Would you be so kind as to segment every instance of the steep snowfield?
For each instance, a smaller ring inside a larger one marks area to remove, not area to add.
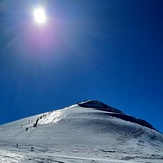
[[[41,163],[64,162],[154,162],[163,162],[163,135],[157,131],[148,127],[143,126],[137,123],[127,121],[121,118],[117,118],[111,114],[120,114],[121,116],[126,115],[117,109],[104,107],[99,107],[97,102],[93,105],[88,107],[89,101],[82,108],[82,103],[73,105],[69,107],[55,111],[37,115],[0,126],[0,162],[16,163],[19,162],[24,163],[29,162],[33,163],[37,162]],[[34,151],[31,151],[31,147],[34,147]]]

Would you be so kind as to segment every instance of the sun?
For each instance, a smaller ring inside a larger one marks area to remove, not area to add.
[[[33,14],[35,21],[39,24],[44,24],[46,21],[46,16],[45,12],[43,8],[38,8],[34,10]]]

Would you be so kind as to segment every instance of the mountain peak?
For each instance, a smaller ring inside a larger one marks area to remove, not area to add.
[[[0,162],[5,162],[6,158],[13,158],[6,156],[6,150],[12,152],[18,150],[19,155],[24,155],[25,162],[29,162],[27,155],[29,147],[34,147],[38,150],[34,154],[29,156],[29,158],[33,157],[36,162],[48,162],[54,152],[53,160],[51,162],[55,162],[56,156],[60,153],[64,154],[67,152],[68,159],[70,159],[69,152],[73,150],[75,152],[70,154],[78,156],[78,151],[83,152],[83,158],[86,150],[90,149],[89,153],[90,153],[89,157],[102,157],[102,161],[104,159],[108,160],[108,157],[115,159],[119,158],[120,159],[140,158],[149,159],[154,158],[154,162],[158,162],[159,159],[162,159],[163,143],[163,135],[157,131],[147,122],[143,120],[127,115],[121,111],[96,100],[87,100],[61,109],[29,117],[10,123],[0,126],[0,158]],[[43,159],[42,160],[34,156],[35,154],[40,155],[41,150]],[[57,154],[58,148],[62,150]],[[89,161],[84,159],[83,162],[87,162]],[[152,162],[143,160],[142,162]],[[5,149],[1,152],[1,148]],[[23,153],[24,149],[27,151]],[[16,162],[23,162],[22,160]],[[74,162],[72,159],[70,162]],[[62,161],[65,162],[69,162],[69,161]]]
[[[139,125],[147,127],[151,129],[157,130],[151,125],[151,124],[144,120],[138,118],[132,117],[134,116],[127,115],[118,109],[112,107],[107,105],[108,104],[104,104],[104,103],[97,100],[88,100],[84,101],[77,104],[81,107],[90,108],[92,108],[103,111],[107,112],[107,114],[109,114],[111,116],[122,119],[128,121],[139,124]]]
[[[104,103],[97,100],[88,100],[78,103],[79,106],[89,108],[94,108],[100,110],[111,112],[115,113],[119,113],[123,114],[123,112],[119,110],[107,105],[108,104],[104,104]]]

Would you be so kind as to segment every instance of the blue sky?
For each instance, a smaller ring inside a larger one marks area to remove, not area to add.
[[[163,133],[163,121],[162,117],[163,113],[163,20],[163,4],[162,0],[86,0],[64,0],[46,1],[2,0],[0,3],[0,112],[1,116],[0,120],[0,124],[2,124],[25,117],[44,112],[60,108],[88,99],[96,99],[121,110],[126,113],[146,120]],[[40,5],[44,7],[48,18],[47,23],[43,26],[39,26],[34,22],[32,13],[34,8]]]

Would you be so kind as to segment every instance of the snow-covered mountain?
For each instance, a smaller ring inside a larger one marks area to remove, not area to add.
[[[26,118],[0,126],[0,162],[24,163],[28,162],[33,163],[37,162],[41,163],[64,162],[154,162],[163,162],[163,135],[156,130],[152,125],[145,121],[128,115],[119,110],[109,106],[101,102],[92,100],[88,100],[62,109],[41,114]]]

